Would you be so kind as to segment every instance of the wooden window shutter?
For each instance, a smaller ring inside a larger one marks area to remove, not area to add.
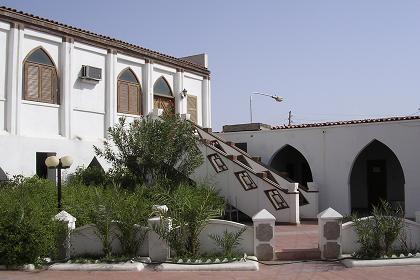
[[[49,67],[44,67],[40,66],[41,72],[41,80],[40,78],[41,84],[40,97],[41,101],[51,103],[55,102],[54,101],[54,97],[53,76],[53,71],[54,70]]]
[[[123,113],[128,113],[128,112],[129,106],[128,108],[129,102],[129,93],[128,84],[123,82],[118,82],[118,112]]]
[[[187,95],[187,113],[190,114],[190,120],[195,123],[197,123],[197,96]]]
[[[137,85],[129,84],[128,86],[129,90],[128,107],[128,112],[131,114],[138,114],[140,113],[139,106],[139,88]]]
[[[24,77],[25,75],[25,89],[24,98],[28,100],[38,101],[39,95],[39,66],[27,63],[26,63],[24,68],[25,70]]]

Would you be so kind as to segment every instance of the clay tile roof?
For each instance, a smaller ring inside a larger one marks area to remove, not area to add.
[[[391,117],[372,119],[363,119],[357,120],[339,121],[330,122],[314,123],[300,124],[292,125],[284,125],[274,126],[273,125],[272,130],[281,129],[288,129],[303,128],[324,127],[344,125],[365,124],[371,123],[390,122],[397,121],[416,120],[420,120],[420,116],[403,116],[401,117]]]
[[[201,65],[185,60],[181,59],[161,53],[117,39],[107,36],[95,33],[90,31],[75,27],[52,20],[44,18],[10,8],[4,6],[0,6],[0,16],[5,16],[14,19],[18,20],[17,16],[24,16],[18,19],[20,20],[29,19],[43,23],[49,23],[54,25],[57,27],[64,33],[68,30],[69,31],[77,31],[78,33],[105,40],[112,44],[118,43],[121,45],[118,47],[130,47],[130,49],[134,49],[140,51],[146,55],[150,55],[151,58],[159,60],[159,59],[177,64],[177,63],[187,67],[189,66],[193,69],[201,72],[205,74],[210,74],[209,70]],[[41,26],[45,27],[44,25]]]

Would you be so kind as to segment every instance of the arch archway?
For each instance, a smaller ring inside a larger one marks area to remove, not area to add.
[[[163,110],[165,114],[174,115],[175,113],[175,101],[172,90],[171,89],[169,84],[165,78],[166,77],[160,76],[155,82],[153,87],[154,101],[154,107],[156,108],[163,109]]]
[[[279,172],[279,174],[283,176],[301,184],[302,185],[307,186],[307,183],[313,181],[311,169],[306,159],[300,151],[290,145],[285,145],[273,156],[270,163],[270,167],[275,170]]]
[[[395,153],[387,146],[383,143],[375,139],[362,149],[354,161],[350,175],[350,191],[351,211],[361,214],[369,214],[373,206],[379,204],[381,199],[389,202],[393,205],[400,205],[404,210],[404,190],[405,180],[402,167]]]

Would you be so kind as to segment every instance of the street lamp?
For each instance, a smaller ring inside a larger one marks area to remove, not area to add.
[[[50,156],[46,158],[45,162],[46,166],[50,169],[57,169],[58,173],[57,181],[58,199],[58,210],[61,211],[62,206],[61,199],[62,195],[61,194],[61,170],[69,168],[72,164],[73,160],[71,156],[64,156],[59,159],[57,156]]]
[[[252,117],[252,95],[260,95],[269,97],[273,99],[277,102],[282,102],[284,98],[276,95],[271,95],[263,93],[257,92],[252,92],[250,96],[250,120],[251,124],[253,120]]]

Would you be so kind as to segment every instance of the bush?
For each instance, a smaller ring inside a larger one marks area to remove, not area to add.
[[[208,223],[209,219],[222,216],[225,205],[224,200],[210,187],[202,185],[197,186],[188,184],[183,184],[172,191],[168,191],[160,195],[160,200],[164,202],[169,208],[168,212],[162,214],[162,220],[172,219],[172,226],[173,230],[168,231],[165,223],[154,229],[159,235],[163,239],[167,241],[178,257],[197,257],[199,252],[200,243],[199,242],[199,235],[203,229]]]
[[[235,232],[229,232],[226,230],[224,231],[222,236],[214,234],[210,234],[209,236],[216,244],[218,246],[222,249],[223,255],[224,257],[229,258],[233,257],[240,243],[241,237],[242,234],[246,231],[246,227],[244,225],[244,227]]]
[[[117,174],[122,174],[124,178],[130,178],[135,180],[134,185],[139,184],[146,184],[153,185],[162,180],[167,180],[169,187],[174,186],[187,179],[190,174],[203,162],[202,154],[198,147],[199,143],[198,138],[194,133],[194,127],[192,123],[182,120],[177,116],[165,116],[161,119],[155,119],[148,117],[141,120],[136,120],[131,123],[127,124],[124,118],[121,118],[119,123],[109,129],[110,140],[105,140],[103,149],[94,146],[97,155],[103,157],[112,164],[113,168]]]
[[[4,183],[0,189],[0,264],[9,265],[20,265],[28,263],[39,263],[41,257],[55,257],[57,252],[57,235],[60,229],[59,223],[52,219],[57,212],[56,203],[56,193],[54,184],[47,180],[40,179],[36,177],[23,179],[21,177],[8,183]]]
[[[366,259],[375,259],[384,256],[391,256],[394,252],[392,245],[398,238],[400,232],[404,225],[404,215],[401,207],[393,208],[389,202],[381,201],[381,204],[377,207],[373,207],[373,212],[371,217],[359,219],[355,215],[352,220],[358,235],[358,241],[362,247],[355,253],[355,257]]]
[[[101,167],[95,166],[91,166],[93,167],[88,167],[86,168],[82,167],[78,167],[75,172],[75,173],[70,176],[69,180],[69,184],[72,184],[77,183],[89,186],[102,186],[108,184],[107,176],[103,169]]]

